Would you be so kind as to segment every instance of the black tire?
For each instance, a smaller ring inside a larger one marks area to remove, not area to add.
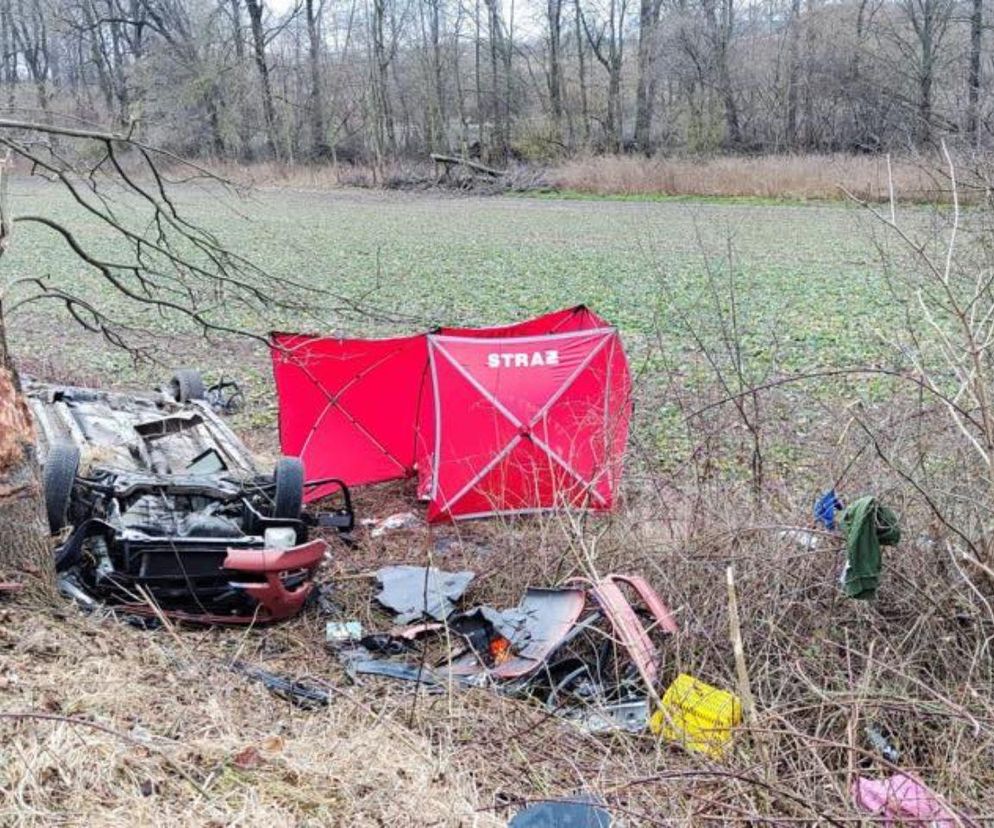
[[[304,472],[303,464],[298,458],[288,457],[282,457],[277,462],[274,474],[275,487],[273,516],[277,518],[294,519],[299,519],[303,506]]]
[[[176,370],[169,384],[170,391],[173,397],[177,402],[186,403],[192,400],[201,400],[205,398],[206,394],[204,382],[202,375],[194,369],[183,369]]]
[[[58,534],[67,524],[72,492],[79,466],[80,452],[76,446],[67,442],[57,442],[51,446],[45,465],[43,478],[46,509],[51,534]]]

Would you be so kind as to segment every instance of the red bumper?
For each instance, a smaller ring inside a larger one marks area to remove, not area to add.
[[[230,549],[223,565],[223,569],[237,573],[250,573],[263,577],[263,581],[240,582],[234,577],[231,583],[258,601],[259,609],[253,620],[259,622],[268,622],[287,618],[298,613],[313,589],[313,582],[308,578],[295,587],[289,588],[284,581],[286,575],[301,571],[311,575],[323,559],[329,545],[323,540],[317,539],[304,544],[284,549]]]

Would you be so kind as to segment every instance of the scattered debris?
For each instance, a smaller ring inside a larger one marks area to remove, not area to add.
[[[445,620],[455,609],[455,603],[467,589],[476,574],[466,571],[454,573],[441,571],[437,569],[413,566],[393,566],[378,570],[375,576],[383,589],[376,597],[379,602],[396,613],[397,624],[406,624],[420,619],[426,615],[439,621]]]
[[[815,533],[801,529],[788,529],[780,532],[779,537],[784,540],[791,542],[801,549],[808,551],[812,551],[818,548],[819,544],[819,538]]]
[[[354,677],[359,674],[374,675],[422,684],[436,686],[445,683],[432,670],[424,665],[389,661],[377,659],[350,661],[347,665],[348,672]]]
[[[514,816],[508,824],[508,828],[610,828],[612,821],[610,814],[603,808],[603,801],[588,795],[582,794],[570,799],[561,799],[529,805]]]
[[[250,745],[237,753],[232,760],[232,765],[241,770],[248,770],[253,769],[262,764],[262,758],[260,753],[255,747]]]
[[[890,763],[895,764],[900,760],[900,751],[892,744],[891,740],[876,727],[872,725],[868,725],[865,729],[866,736],[872,747],[876,750]]]
[[[390,656],[401,655],[410,651],[413,646],[411,642],[401,637],[389,634],[376,634],[363,637],[359,643],[367,652]]]
[[[245,403],[245,396],[237,382],[222,377],[219,381],[205,390],[205,399],[215,413],[229,416],[241,411]]]
[[[350,675],[371,674],[427,684],[442,684],[449,680],[468,686],[491,686],[506,694],[533,697],[554,713],[593,733],[611,730],[643,731],[647,726],[649,701],[659,668],[660,653],[653,637],[675,632],[678,628],[665,604],[645,580],[636,576],[610,575],[597,581],[579,580],[569,586],[553,589],[529,588],[517,607],[501,610],[486,606],[449,614],[444,623],[418,623],[361,639],[361,648],[339,652]],[[423,643],[419,664],[410,659],[416,642]],[[427,654],[433,645],[437,652],[430,659]],[[623,589],[636,599],[633,604]],[[396,655],[406,660],[390,660]],[[371,657],[374,652],[386,657]]]
[[[452,660],[449,669],[455,675],[468,675],[486,673],[494,680],[519,679],[535,672],[576,626],[585,604],[585,595],[583,589],[549,589],[529,588],[517,609],[501,613],[486,607],[479,608],[450,621],[450,626],[468,642],[469,648],[465,654]]]
[[[24,588],[24,584],[19,582],[0,582],[0,594],[10,594],[22,591]]]
[[[643,697],[590,708],[576,707],[565,707],[559,714],[578,727],[591,733],[601,733],[615,731],[625,731],[633,733],[640,733],[645,731],[649,724],[649,704],[647,698]]]
[[[845,594],[849,597],[862,600],[875,598],[882,565],[881,546],[893,546],[900,542],[901,534],[897,517],[893,511],[877,502],[876,497],[866,496],[851,503],[839,516],[839,527],[846,539],[847,559],[840,578]]]
[[[338,622],[332,621],[326,623],[326,643],[335,645],[339,645],[357,641],[362,637],[362,624],[358,621],[354,621]]]
[[[653,713],[649,723],[652,732],[691,751],[703,753],[714,758],[720,758],[726,751],[732,737],[732,728],[740,724],[742,720],[742,708],[739,699],[732,693],[715,688],[687,674],[680,674],[665,692],[660,709]]]
[[[312,575],[329,550],[325,540],[308,540],[311,521],[301,512],[306,483],[299,459],[281,458],[272,473],[262,473],[251,453],[210,407],[199,373],[182,368],[163,391],[143,395],[27,382],[26,396],[39,433],[39,456],[44,468],[45,499],[50,531],[64,538],[56,550],[56,568],[63,577],[62,590],[79,603],[106,602],[135,614],[162,615],[205,623],[259,623],[286,618],[300,610],[313,588]],[[338,517],[351,525],[351,503],[345,491],[346,512]]]
[[[319,687],[303,683],[242,662],[233,662],[232,669],[253,680],[260,682],[276,695],[299,707],[306,709],[314,709],[328,705],[330,698],[329,692]]]
[[[415,529],[424,525],[422,520],[417,516],[411,512],[404,512],[391,515],[378,521],[372,521],[370,535],[374,538],[378,538],[392,531],[400,530]]]
[[[853,784],[853,795],[856,805],[869,813],[882,816],[885,825],[913,823],[927,825],[933,828],[951,828],[974,823],[959,818],[941,803],[937,796],[923,785],[905,774],[897,774],[880,781],[857,776]]]
[[[844,504],[838,496],[834,488],[823,493],[816,501],[814,505],[814,516],[817,524],[821,525],[825,530],[834,531],[836,528],[836,513],[844,510]]]

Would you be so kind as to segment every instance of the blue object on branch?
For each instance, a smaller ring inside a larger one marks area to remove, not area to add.
[[[836,528],[836,513],[844,508],[844,505],[833,488],[822,494],[816,501],[814,505],[814,516],[817,523],[821,525],[826,529],[833,530]]]

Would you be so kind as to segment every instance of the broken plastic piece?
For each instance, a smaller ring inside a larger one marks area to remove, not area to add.
[[[375,574],[383,589],[376,597],[381,604],[395,611],[397,624],[405,624],[418,620],[427,615],[439,621],[445,620],[455,609],[455,602],[461,597],[475,576],[473,572],[466,571],[454,573],[444,572],[434,568],[410,566],[394,566],[381,569]]]
[[[338,622],[332,621],[326,623],[326,643],[339,644],[351,642],[359,640],[362,636],[362,626],[360,621],[354,621]]]
[[[395,514],[376,522],[371,531],[371,537],[377,538],[382,536],[388,532],[401,529],[413,529],[422,525],[422,520],[414,514],[410,512],[404,512]]]
[[[652,732],[691,751],[703,753],[715,758],[721,758],[732,739],[732,728],[742,722],[741,704],[737,696],[702,682],[687,674],[680,674],[664,693],[660,709],[651,716],[650,725]]]
[[[885,759],[895,765],[900,760],[900,751],[895,747],[887,736],[882,733],[880,729],[872,725],[868,725],[865,729],[866,736],[872,747],[878,751]]]

